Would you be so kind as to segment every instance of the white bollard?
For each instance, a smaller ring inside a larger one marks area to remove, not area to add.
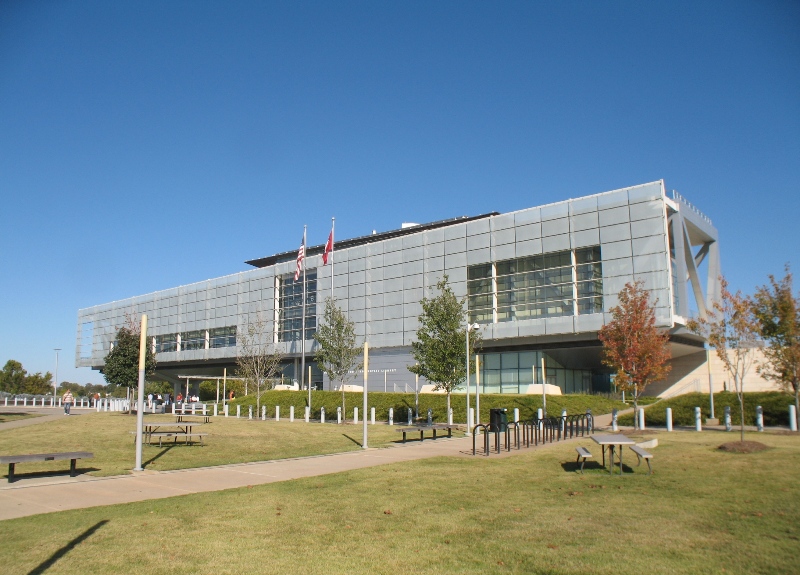
[[[325,410],[324,406],[322,406],[320,412],[320,421],[321,423],[325,423]]]
[[[452,425],[453,423],[453,411],[451,407],[450,410],[448,412],[448,416],[447,418],[448,424]]]
[[[644,409],[640,407],[638,412],[639,422],[639,429],[644,431],[645,427],[645,416]]]
[[[374,425],[375,425],[375,407],[371,407],[371,424]]]
[[[353,415],[354,423],[354,424],[358,424],[359,421],[358,416],[359,414],[358,409],[356,406],[353,411],[354,417]]]
[[[797,413],[795,405],[789,405],[789,425],[791,431],[797,431],[798,427],[797,422]]]
[[[101,408],[101,405],[99,401],[95,400],[95,408],[96,412],[100,412]]]
[[[276,405],[275,412],[275,419],[276,421],[280,421],[280,406]]]
[[[411,408],[408,408],[407,412],[408,414],[408,425],[412,425],[413,421],[413,412]]]
[[[191,408],[191,414],[194,415],[196,414],[196,407],[194,403],[192,403]]]
[[[290,407],[290,413],[289,418],[290,422],[294,422],[294,417],[295,409],[293,405],[291,406]]]
[[[206,416],[206,405],[204,402],[202,405],[202,415]]]
[[[564,434],[566,430],[565,426],[566,426],[567,409],[563,409],[562,408],[560,425],[562,434]]]
[[[388,417],[388,424],[391,426],[393,426],[394,415],[394,411],[393,408],[389,408]]]
[[[668,432],[673,432],[672,408],[667,407],[669,408],[666,408],[666,427]]]
[[[727,433],[728,432],[732,431],[731,414],[731,410],[730,406],[725,406],[724,411],[724,422]]]
[[[241,417],[241,405],[237,405],[236,408],[236,417],[239,418]]]
[[[470,433],[474,426],[473,421],[474,423],[474,408],[470,407],[469,409],[467,421],[467,425],[468,433],[469,431]]]
[[[27,397],[23,398],[23,406],[26,407],[27,405]]]
[[[341,406],[337,406],[337,424],[341,424],[342,422],[342,411]]]
[[[248,419],[251,420],[253,419],[253,406],[249,406],[248,411]]]
[[[172,414],[176,414],[176,405],[174,402],[171,404]]]
[[[756,406],[756,423],[758,432],[763,432],[764,428],[763,421],[763,410],[762,406]]]
[[[310,408],[309,406],[305,406],[304,411],[305,409],[305,413],[304,418],[306,423],[309,423],[310,419]]]
[[[181,405],[181,413],[184,414],[186,413],[186,404],[184,401]]]
[[[213,416],[216,417],[218,416],[218,404],[215,403],[213,407]]]
[[[694,409],[695,421],[695,428],[698,432],[702,430],[701,415],[701,408],[699,407],[695,407]]]
[[[261,411],[262,411],[261,415],[261,419],[262,421],[266,421],[266,405],[262,405],[261,407],[262,407]]]
[[[519,408],[514,408],[514,413],[513,411],[514,417],[514,422],[518,422],[517,423],[520,421],[519,416]]]
[[[8,397],[5,397],[5,405],[7,408],[8,404]]]
[[[618,410],[616,409],[612,409],[612,431],[616,432],[617,430],[618,432]]]
[[[15,408],[18,404],[18,399],[15,395],[14,402],[14,403]]]
[[[223,407],[223,412],[225,418],[229,417],[229,406],[228,404],[224,404]]]
[[[543,409],[538,407],[537,412],[537,418],[539,421],[539,430],[541,431],[543,428],[543,421],[542,423],[543,415]]]

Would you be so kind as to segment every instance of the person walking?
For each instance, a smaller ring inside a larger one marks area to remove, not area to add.
[[[70,409],[73,402],[73,396],[70,390],[67,390],[62,397],[63,406],[65,415],[70,415]]]

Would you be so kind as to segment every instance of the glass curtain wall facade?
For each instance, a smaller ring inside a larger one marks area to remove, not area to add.
[[[468,266],[468,306],[471,323],[491,323],[572,315],[599,313],[603,311],[602,283],[602,267],[600,245],[576,250],[569,250],[472,266]]]
[[[288,275],[278,279],[279,284],[277,305],[279,310],[277,330],[278,342],[300,341],[302,332],[304,322],[305,336],[305,340],[312,340],[316,330],[317,275],[315,270],[306,272],[306,296],[305,323],[303,319],[303,280],[302,275],[295,282],[294,275]]]
[[[590,392],[592,388],[592,370],[567,369],[541,350],[517,352],[487,353],[481,355],[480,378],[481,383],[480,387],[481,393],[526,393],[528,385],[542,383],[542,372],[541,368],[542,356],[545,360],[546,383],[560,387],[563,393],[573,393]]]

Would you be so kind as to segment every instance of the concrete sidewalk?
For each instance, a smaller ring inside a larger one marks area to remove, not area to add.
[[[392,463],[442,456],[472,456],[472,437],[428,439],[423,442],[410,442],[404,445],[301,458],[170,471],[141,471],[129,475],[100,478],[83,475],[73,478],[63,474],[19,479],[11,484],[0,484],[0,520],[58,511],[165,498],[192,493],[208,492],[322,475]],[[534,448],[492,454],[493,458],[529,452]]]

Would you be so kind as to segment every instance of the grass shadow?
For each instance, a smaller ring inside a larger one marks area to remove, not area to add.
[[[102,520],[97,523],[72,540],[62,547],[47,559],[28,573],[28,575],[38,575],[43,573],[52,566],[60,559],[89,537],[102,526],[109,522],[109,520]]]
[[[353,438],[346,434],[342,434],[343,436],[354,443],[360,447],[363,447],[362,443]]]
[[[160,450],[161,451],[151,458],[144,462],[143,467],[145,467],[150,464],[154,462],[160,458],[173,448],[176,445],[170,445]]]

